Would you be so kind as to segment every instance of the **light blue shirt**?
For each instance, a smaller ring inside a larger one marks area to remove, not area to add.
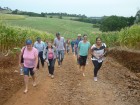
[[[80,56],[87,56],[88,54],[88,53],[90,46],[90,42],[83,43],[85,42],[81,41],[80,41],[78,45],[79,53]]]
[[[38,51],[39,52],[43,51],[45,48],[45,44],[42,40],[39,44],[37,40],[34,44],[34,46]]]

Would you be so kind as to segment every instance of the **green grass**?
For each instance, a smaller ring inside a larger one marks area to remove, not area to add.
[[[15,25],[20,26],[29,27],[40,30],[48,32],[54,34],[57,32],[60,32],[62,35],[63,36],[67,37],[72,38],[78,34],[80,33],[81,34],[90,34],[94,32],[99,32],[99,29],[98,28],[94,28],[93,29],[92,24],[86,23],[75,21],[70,20],[66,19],[51,18],[35,17],[27,17],[26,19],[22,20],[8,20],[6,21],[12,25]]]
[[[25,16],[19,15],[6,14],[4,14],[0,13],[0,20],[22,20],[26,18]]]

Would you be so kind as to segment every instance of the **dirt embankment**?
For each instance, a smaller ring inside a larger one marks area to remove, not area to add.
[[[126,67],[133,72],[138,73],[140,73],[140,51],[128,50],[125,49],[125,50],[121,48],[112,48],[114,49],[110,49],[109,52],[109,56],[113,57],[114,58],[119,62],[125,66]]]
[[[8,99],[15,93],[23,86],[23,77],[19,75],[18,64],[18,56],[16,55],[12,56],[14,55],[11,55],[5,56],[1,54],[0,57],[0,105],[4,105],[2,104],[5,103],[7,100]]]

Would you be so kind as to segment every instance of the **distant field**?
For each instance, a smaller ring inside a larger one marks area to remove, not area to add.
[[[27,18],[25,16],[19,15],[6,14],[4,14],[0,13],[0,20],[21,20]]]
[[[25,27],[29,27],[40,30],[48,32],[54,34],[57,32],[60,32],[63,36],[71,38],[76,35],[80,33],[83,34],[90,34],[94,32],[99,32],[99,29],[98,28],[94,28],[93,29],[92,24],[86,23],[75,21],[74,21],[67,19],[50,18],[36,17],[28,17],[23,20],[7,20],[7,22],[13,25],[23,26]]]

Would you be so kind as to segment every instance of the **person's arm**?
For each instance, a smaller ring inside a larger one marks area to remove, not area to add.
[[[19,66],[22,67],[23,65],[21,62],[22,50],[19,55]]]
[[[66,53],[66,42],[64,38],[63,40],[65,51]]]
[[[46,52],[47,54],[47,50],[45,48],[43,51],[43,59],[46,60],[47,59]]]
[[[91,55],[98,59],[99,59],[99,56],[96,55],[94,51],[94,44],[91,48]]]
[[[81,42],[79,42],[77,50],[78,58],[80,57],[79,53],[81,44]]]
[[[56,40],[54,39],[53,45],[56,47]]]
[[[35,66],[33,71],[35,72],[37,70],[38,60],[38,51],[36,49],[35,54]]]
[[[88,53],[87,57],[89,60],[89,55],[91,50],[90,49],[90,42],[89,44]]]

